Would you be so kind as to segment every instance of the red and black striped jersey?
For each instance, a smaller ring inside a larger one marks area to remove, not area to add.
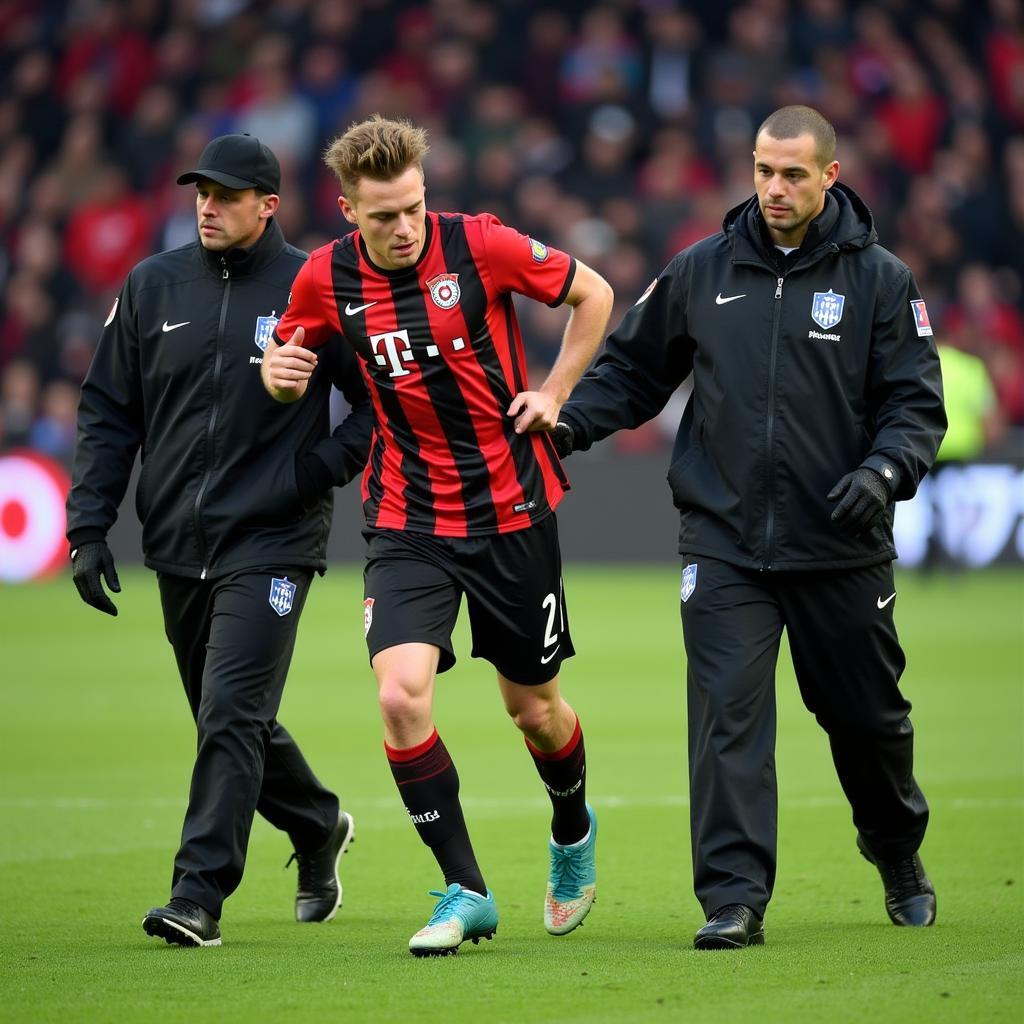
[[[317,348],[339,332],[356,351],[375,409],[375,430],[361,488],[367,525],[456,537],[509,532],[530,526],[556,508],[569,486],[547,432],[516,434],[506,411],[514,396],[528,387],[523,345],[510,294],[514,291],[557,307],[565,300],[576,269],[573,258],[502,225],[495,216],[426,213],[424,249],[415,265],[387,272],[371,263],[358,230],[313,252],[294,281],[289,305],[274,334],[280,343],[290,338],[298,326],[305,328],[305,347]]]

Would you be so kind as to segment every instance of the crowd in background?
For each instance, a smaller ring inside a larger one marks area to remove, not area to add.
[[[839,131],[840,179],[858,191],[873,211],[881,241],[912,267],[939,339],[983,363],[993,400],[984,411],[984,442],[1015,455],[1024,450],[1024,0],[720,0],[716,2],[532,0],[178,0],[6,0],[0,17],[0,449],[28,445],[66,461],[72,451],[78,389],[112,300],[134,262],[195,238],[194,190],[173,184],[213,135],[249,131],[274,148],[284,168],[279,220],[289,241],[309,250],[350,229],[336,208],[337,184],[320,157],[328,140],[371,112],[407,117],[429,128],[432,148],[426,163],[428,205],[435,210],[492,211],[512,226],[574,254],[607,276],[617,295],[613,326],[675,252],[718,228],[726,211],[752,194],[752,138],[761,120],[777,106],[800,102],[821,109]],[[523,302],[521,319],[532,374],[542,375],[558,349],[566,311]],[[618,441],[637,450],[665,443],[657,422]]]

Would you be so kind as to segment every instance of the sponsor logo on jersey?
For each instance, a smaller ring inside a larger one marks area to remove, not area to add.
[[[373,608],[375,599],[371,598],[366,598],[363,603],[364,611],[364,639],[368,634],[372,624],[373,618]]]
[[[458,303],[460,298],[460,288],[458,282],[458,274],[445,273],[436,276],[426,282],[433,302],[441,309],[450,309]]]
[[[537,503],[534,499],[529,501],[520,503],[513,504],[513,511],[516,513],[528,512],[533,510],[537,507]]]
[[[261,351],[266,351],[267,346],[280,319],[276,315],[276,311],[272,311],[271,316],[259,316],[256,320],[254,336],[254,342]]]
[[[534,239],[530,238],[529,240],[532,258],[537,262],[542,263],[548,259],[549,251],[546,245]]]
[[[917,334],[920,337],[933,336],[933,331],[924,299],[909,300],[913,312]]]
[[[681,584],[681,600],[685,603],[692,595],[695,590],[697,584],[698,564],[694,563],[686,566],[683,570]]]
[[[838,324],[842,317],[845,300],[845,296],[833,292],[830,288],[828,292],[814,292],[811,310],[811,317],[822,329],[826,331]]]
[[[280,579],[272,577],[268,600],[271,606],[279,616],[285,616],[292,610],[294,597],[297,585],[291,582],[285,577]]]

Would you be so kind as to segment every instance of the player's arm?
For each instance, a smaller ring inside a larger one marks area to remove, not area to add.
[[[315,351],[302,347],[305,339],[305,329],[299,325],[290,336],[286,344],[280,345],[272,338],[267,346],[261,366],[261,378],[265,388],[276,401],[287,404],[296,401],[304,395],[318,359]]]
[[[515,397],[508,410],[508,415],[515,417],[515,429],[518,434],[528,431],[549,431],[555,427],[561,408],[600,347],[612,308],[614,299],[613,289],[602,276],[581,262],[576,261],[574,278],[564,301],[571,309],[558,356],[546,379],[537,391],[523,391]]]

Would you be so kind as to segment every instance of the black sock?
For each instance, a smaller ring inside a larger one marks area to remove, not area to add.
[[[430,848],[442,871],[446,886],[455,883],[486,896],[487,889],[474,855],[459,800],[459,778],[451,757],[435,729],[427,741],[412,748],[398,749],[385,745],[390,767],[407,811],[423,842]]]
[[[538,772],[548,791],[553,806],[552,837],[559,845],[568,845],[582,840],[590,829],[590,821],[585,804],[585,749],[581,727],[577,717],[574,731],[568,743],[558,751],[549,753],[539,751],[527,738],[526,743],[536,765]]]

